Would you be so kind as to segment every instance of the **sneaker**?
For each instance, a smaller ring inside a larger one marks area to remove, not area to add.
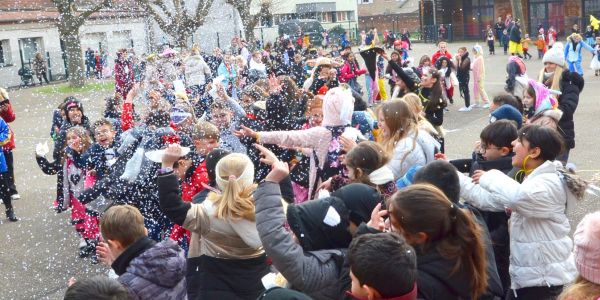
[[[472,106],[468,106],[470,107],[463,107],[457,110],[460,112],[467,112],[472,110]]]
[[[78,246],[79,249],[83,249],[83,248],[87,247],[88,244],[87,243],[85,240],[86,239],[81,238],[79,243]]]
[[[480,106],[480,104],[478,103],[474,103],[476,104],[471,104],[470,107],[471,109],[475,108],[479,108]]]
[[[486,103],[481,106],[481,107],[485,109],[487,109],[491,106],[490,105],[489,103]]]
[[[6,210],[6,216],[9,221],[14,222],[18,221],[19,220],[16,216],[13,209],[14,208],[10,208]]]
[[[11,195],[11,200],[17,200],[21,199],[21,197],[18,193],[16,194]]]

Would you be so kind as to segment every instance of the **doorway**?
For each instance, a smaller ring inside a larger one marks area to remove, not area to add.
[[[546,33],[550,26],[553,26],[559,36],[565,35],[565,9],[564,1],[552,0],[529,0],[529,34],[534,33],[537,35],[539,25],[542,25]]]

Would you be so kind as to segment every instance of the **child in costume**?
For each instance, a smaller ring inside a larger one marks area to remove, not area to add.
[[[600,37],[596,37],[596,43],[594,47],[594,57],[593,57],[590,65],[591,69],[593,69],[595,73],[595,76],[600,76]]]
[[[489,99],[487,94],[485,90],[485,67],[483,55],[483,50],[480,45],[476,44],[473,48],[474,58],[471,68],[473,72],[473,84],[474,82],[473,91],[473,96],[476,106],[487,108],[489,107]],[[480,104],[480,100],[481,100],[483,104]]]
[[[582,59],[582,49],[587,49],[590,53],[595,54],[594,48],[589,45],[583,41],[581,35],[575,33],[568,37],[568,41],[565,47],[564,54],[565,59],[569,67],[569,71],[578,73],[583,77],[583,69],[581,65]]]

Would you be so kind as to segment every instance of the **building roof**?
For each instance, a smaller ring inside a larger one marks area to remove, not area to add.
[[[0,23],[10,23],[53,22],[58,20],[59,14],[51,0],[6,0],[0,2]],[[144,15],[135,4],[133,0],[112,0],[112,4],[110,8],[102,10],[93,14],[88,19],[88,20],[114,18],[123,18],[138,17]],[[75,0],[76,6],[79,14],[89,8],[93,7],[93,3],[97,3],[100,1],[95,1]]]
[[[420,0],[373,0],[372,3],[364,3],[358,4],[358,17],[373,16],[386,15],[407,14],[418,13],[420,2]]]

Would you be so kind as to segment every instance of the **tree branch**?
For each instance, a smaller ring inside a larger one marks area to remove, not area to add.
[[[103,0],[102,2],[91,9],[86,11],[82,13],[77,16],[73,23],[74,26],[79,27],[81,26],[90,15],[96,12],[97,12],[103,8],[109,7],[111,3],[111,0]]]
[[[174,20],[174,18],[172,14],[170,13],[169,9],[165,4],[163,0],[156,0],[152,3],[158,6],[166,16],[167,19],[170,20]],[[145,6],[149,8],[151,7],[151,6],[148,0],[142,0],[139,2],[143,2],[143,4],[147,4]]]
[[[149,3],[140,0],[140,4],[144,7],[144,10],[150,14],[157,23],[163,32],[167,33],[171,32],[170,31],[170,27],[154,9]]]
[[[198,5],[196,9],[196,13],[194,19],[194,24],[196,28],[197,28],[203,24],[205,18],[208,14],[213,3],[213,0],[206,0],[202,1],[199,1]]]

